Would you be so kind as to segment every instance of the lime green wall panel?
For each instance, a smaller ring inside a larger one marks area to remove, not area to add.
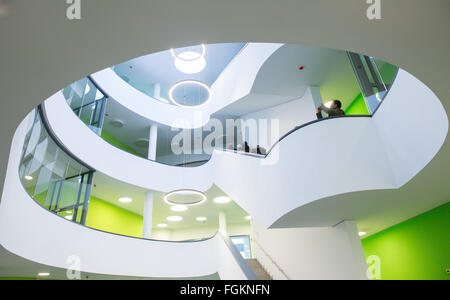
[[[145,157],[141,154],[140,154],[134,150],[130,147],[126,145],[122,142],[116,138],[112,136],[104,130],[102,130],[101,137],[106,141],[112,145],[118,148],[135,155],[143,157]]]
[[[86,223],[86,226],[96,229],[108,232],[135,237],[142,237],[143,217],[113,205],[97,198],[91,196]]]
[[[369,111],[368,110],[363,97],[361,93],[356,97],[356,98],[348,107],[345,111],[345,114],[348,115],[369,115]]]
[[[446,273],[446,269],[450,269],[450,202],[444,205],[394,226],[362,240],[362,244],[366,257],[373,255],[377,255],[380,259],[381,263],[381,280],[433,280],[450,280],[450,275]]]

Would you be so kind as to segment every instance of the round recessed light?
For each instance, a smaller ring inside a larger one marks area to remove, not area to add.
[[[68,216],[63,217],[68,220],[72,220],[73,218],[73,216],[72,215],[68,215]]]
[[[367,234],[366,232],[359,232],[359,236],[363,236]]]
[[[231,201],[231,198],[224,196],[220,196],[222,197],[218,197],[214,199],[214,202],[219,204],[223,204],[228,203]]]
[[[130,79],[126,76],[123,75],[119,77],[123,78],[121,79],[128,83],[130,82]]]
[[[173,222],[178,222],[182,220],[183,218],[180,216],[171,216],[167,217],[167,220]]]
[[[174,205],[176,206],[172,206],[171,209],[172,211],[181,212],[185,211],[189,208],[187,206],[183,205]]]
[[[181,55],[177,56],[174,49],[171,49],[170,51],[173,57],[180,60],[187,61],[194,61],[204,57],[206,53],[206,46],[203,44],[199,45],[202,47],[202,53],[190,52],[196,54],[191,57],[187,57],[183,58]],[[189,53],[187,52],[182,52],[185,53]]]
[[[37,276],[43,277],[48,276],[51,274],[48,272],[41,272],[37,274],[39,275]]]
[[[205,217],[197,217],[196,220],[200,222],[203,222],[207,220],[207,218]]]
[[[186,59],[195,58],[193,57],[198,57],[198,53],[192,52],[182,52],[175,60],[175,65],[178,70],[186,74],[195,74],[201,72],[206,66],[206,61],[204,57],[201,57],[194,60],[184,60]]]
[[[156,226],[159,228],[167,228],[168,226],[168,225],[164,223],[161,223]]]
[[[170,192],[164,195],[163,199],[167,204],[172,205],[180,205],[189,206],[198,205],[206,201],[207,199],[206,195],[203,193],[199,191],[195,190],[186,189],[184,190],[178,190]]]
[[[149,139],[144,138],[140,138],[135,141],[135,145],[142,148],[147,148],[149,144]]]
[[[122,203],[131,203],[133,200],[130,198],[126,197],[122,197],[121,199],[120,197],[118,201]]]
[[[246,216],[245,219],[247,220],[251,220],[253,218],[250,216]]]
[[[24,178],[28,181],[32,180],[34,178],[32,176],[26,175]]]
[[[168,95],[169,95],[169,99],[176,105],[187,108],[197,108],[202,106],[209,102],[211,98],[211,90],[209,86],[204,83],[200,81],[194,80],[184,80],[174,84],[170,89]],[[193,85],[201,88],[205,91],[207,95],[205,99],[200,102],[199,104],[189,105],[184,104],[179,101],[175,100],[174,94],[175,90],[184,85],[189,86]]]
[[[115,127],[116,128],[122,128],[124,126],[124,122],[122,120],[116,119],[111,121],[110,122],[111,126]]]

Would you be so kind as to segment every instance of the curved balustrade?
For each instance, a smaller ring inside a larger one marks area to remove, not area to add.
[[[41,121],[41,115],[34,110],[19,126],[12,141],[12,149],[24,148],[23,153],[12,151],[8,166],[5,187],[0,208],[0,227],[10,229],[0,232],[0,242],[5,249],[28,260],[60,268],[70,268],[70,259],[75,257],[81,261],[81,271],[100,274],[165,278],[182,278],[202,276],[218,273],[221,279],[245,279],[256,280],[255,276],[243,259],[236,252],[228,238],[219,233],[208,239],[195,241],[177,242],[149,240],[126,237],[96,230],[80,225],[80,218],[73,218],[71,223],[66,216],[69,206],[77,212],[70,199],[79,198],[78,190],[87,191],[87,186],[80,177],[88,168],[81,165],[54,142],[47,132]],[[50,205],[55,189],[50,189],[56,181],[62,183],[56,188],[58,194],[63,195],[54,205]],[[122,263],[107,263],[118,261]],[[88,201],[83,201],[82,206]],[[133,249],[131,254],[128,249]]]
[[[103,130],[104,114],[107,100],[111,96],[103,90],[90,76],[75,83],[63,90],[64,96],[74,112],[91,129],[110,143],[128,152],[147,159],[147,155],[137,153],[128,146],[120,142],[119,138],[112,136]],[[355,70],[366,68],[368,72],[354,71],[361,90],[361,94],[367,106],[373,113],[366,116],[372,116],[376,111],[383,100],[386,96],[393,83],[398,72],[398,68],[389,64],[373,58],[353,53],[349,53],[350,61]],[[207,161],[205,158],[190,158],[191,154],[185,154],[184,160],[188,157],[187,161],[182,163],[176,162],[169,165],[185,166],[198,166]],[[238,62],[245,65],[245,58],[239,57],[237,62],[233,61],[231,67],[224,70],[225,78],[230,77],[233,72],[233,68],[239,66]],[[283,135],[275,144],[270,146],[270,151],[281,140],[296,130],[321,120],[316,120],[297,126]],[[106,77],[111,77],[111,72],[116,74],[110,69],[99,72],[94,78],[107,82]],[[172,112],[168,113],[164,111],[164,115],[171,115],[172,118],[180,117],[178,113]],[[117,88],[118,83],[113,85],[108,85],[108,88],[115,86],[114,90],[127,90],[126,87]],[[130,114],[135,114],[135,120],[140,117],[133,109]],[[225,79],[219,77],[216,84],[220,85],[219,83]],[[188,110],[184,112],[184,119],[186,115],[193,112]],[[122,110],[128,110],[128,108],[119,104]],[[216,109],[223,106],[223,104],[218,103]],[[236,153],[244,154],[246,152],[236,151]],[[353,117],[365,115],[349,115]],[[258,157],[266,157],[268,153]],[[235,140],[234,148],[238,147]],[[244,53],[240,56],[249,56]],[[369,69],[371,78],[368,77]],[[371,84],[372,81],[378,84]],[[278,45],[273,49],[278,49]],[[121,98],[119,94],[115,96]],[[156,161],[163,163],[157,159]]]
[[[79,121],[68,108],[61,94],[55,94],[45,104],[51,126],[67,147],[73,150],[77,157],[113,178],[149,189],[166,192],[188,188],[205,191],[214,183],[246,211],[268,228],[279,218],[293,209],[332,195],[375,189],[394,189],[403,185],[413,177],[431,160],[443,143],[448,129],[448,121],[441,103],[427,87],[413,76],[401,70],[380,108],[373,117],[349,117],[331,118],[313,122],[295,130],[281,140],[264,159],[215,150],[209,162],[194,168],[177,168],[142,159],[110,146],[86,127],[79,127]],[[408,106],[408,115],[400,119],[397,113]],[[321,222],[332,226],[335,218]],[[82,146],[84,142],[89,143],[93,152]],[[337,159],[331,161],[331,153],[336,153]],[[282,199],[274,205],[272,199]],[[423,108],[431,113],[424,116]]]

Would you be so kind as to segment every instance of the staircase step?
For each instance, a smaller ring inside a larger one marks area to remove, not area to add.
[[[246,261],[250,267],[253,271],[256,277],[260,280],[272,280],[271,276],[267,273],[257,259],[246,259]]]

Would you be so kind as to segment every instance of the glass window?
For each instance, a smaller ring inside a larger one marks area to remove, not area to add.
[[[243,258],[246,259],[250,259],[251,257],[250,241],[250,237],[248,236],[233,236],[231,237],[230,237],[233,243],[239,251]]]

